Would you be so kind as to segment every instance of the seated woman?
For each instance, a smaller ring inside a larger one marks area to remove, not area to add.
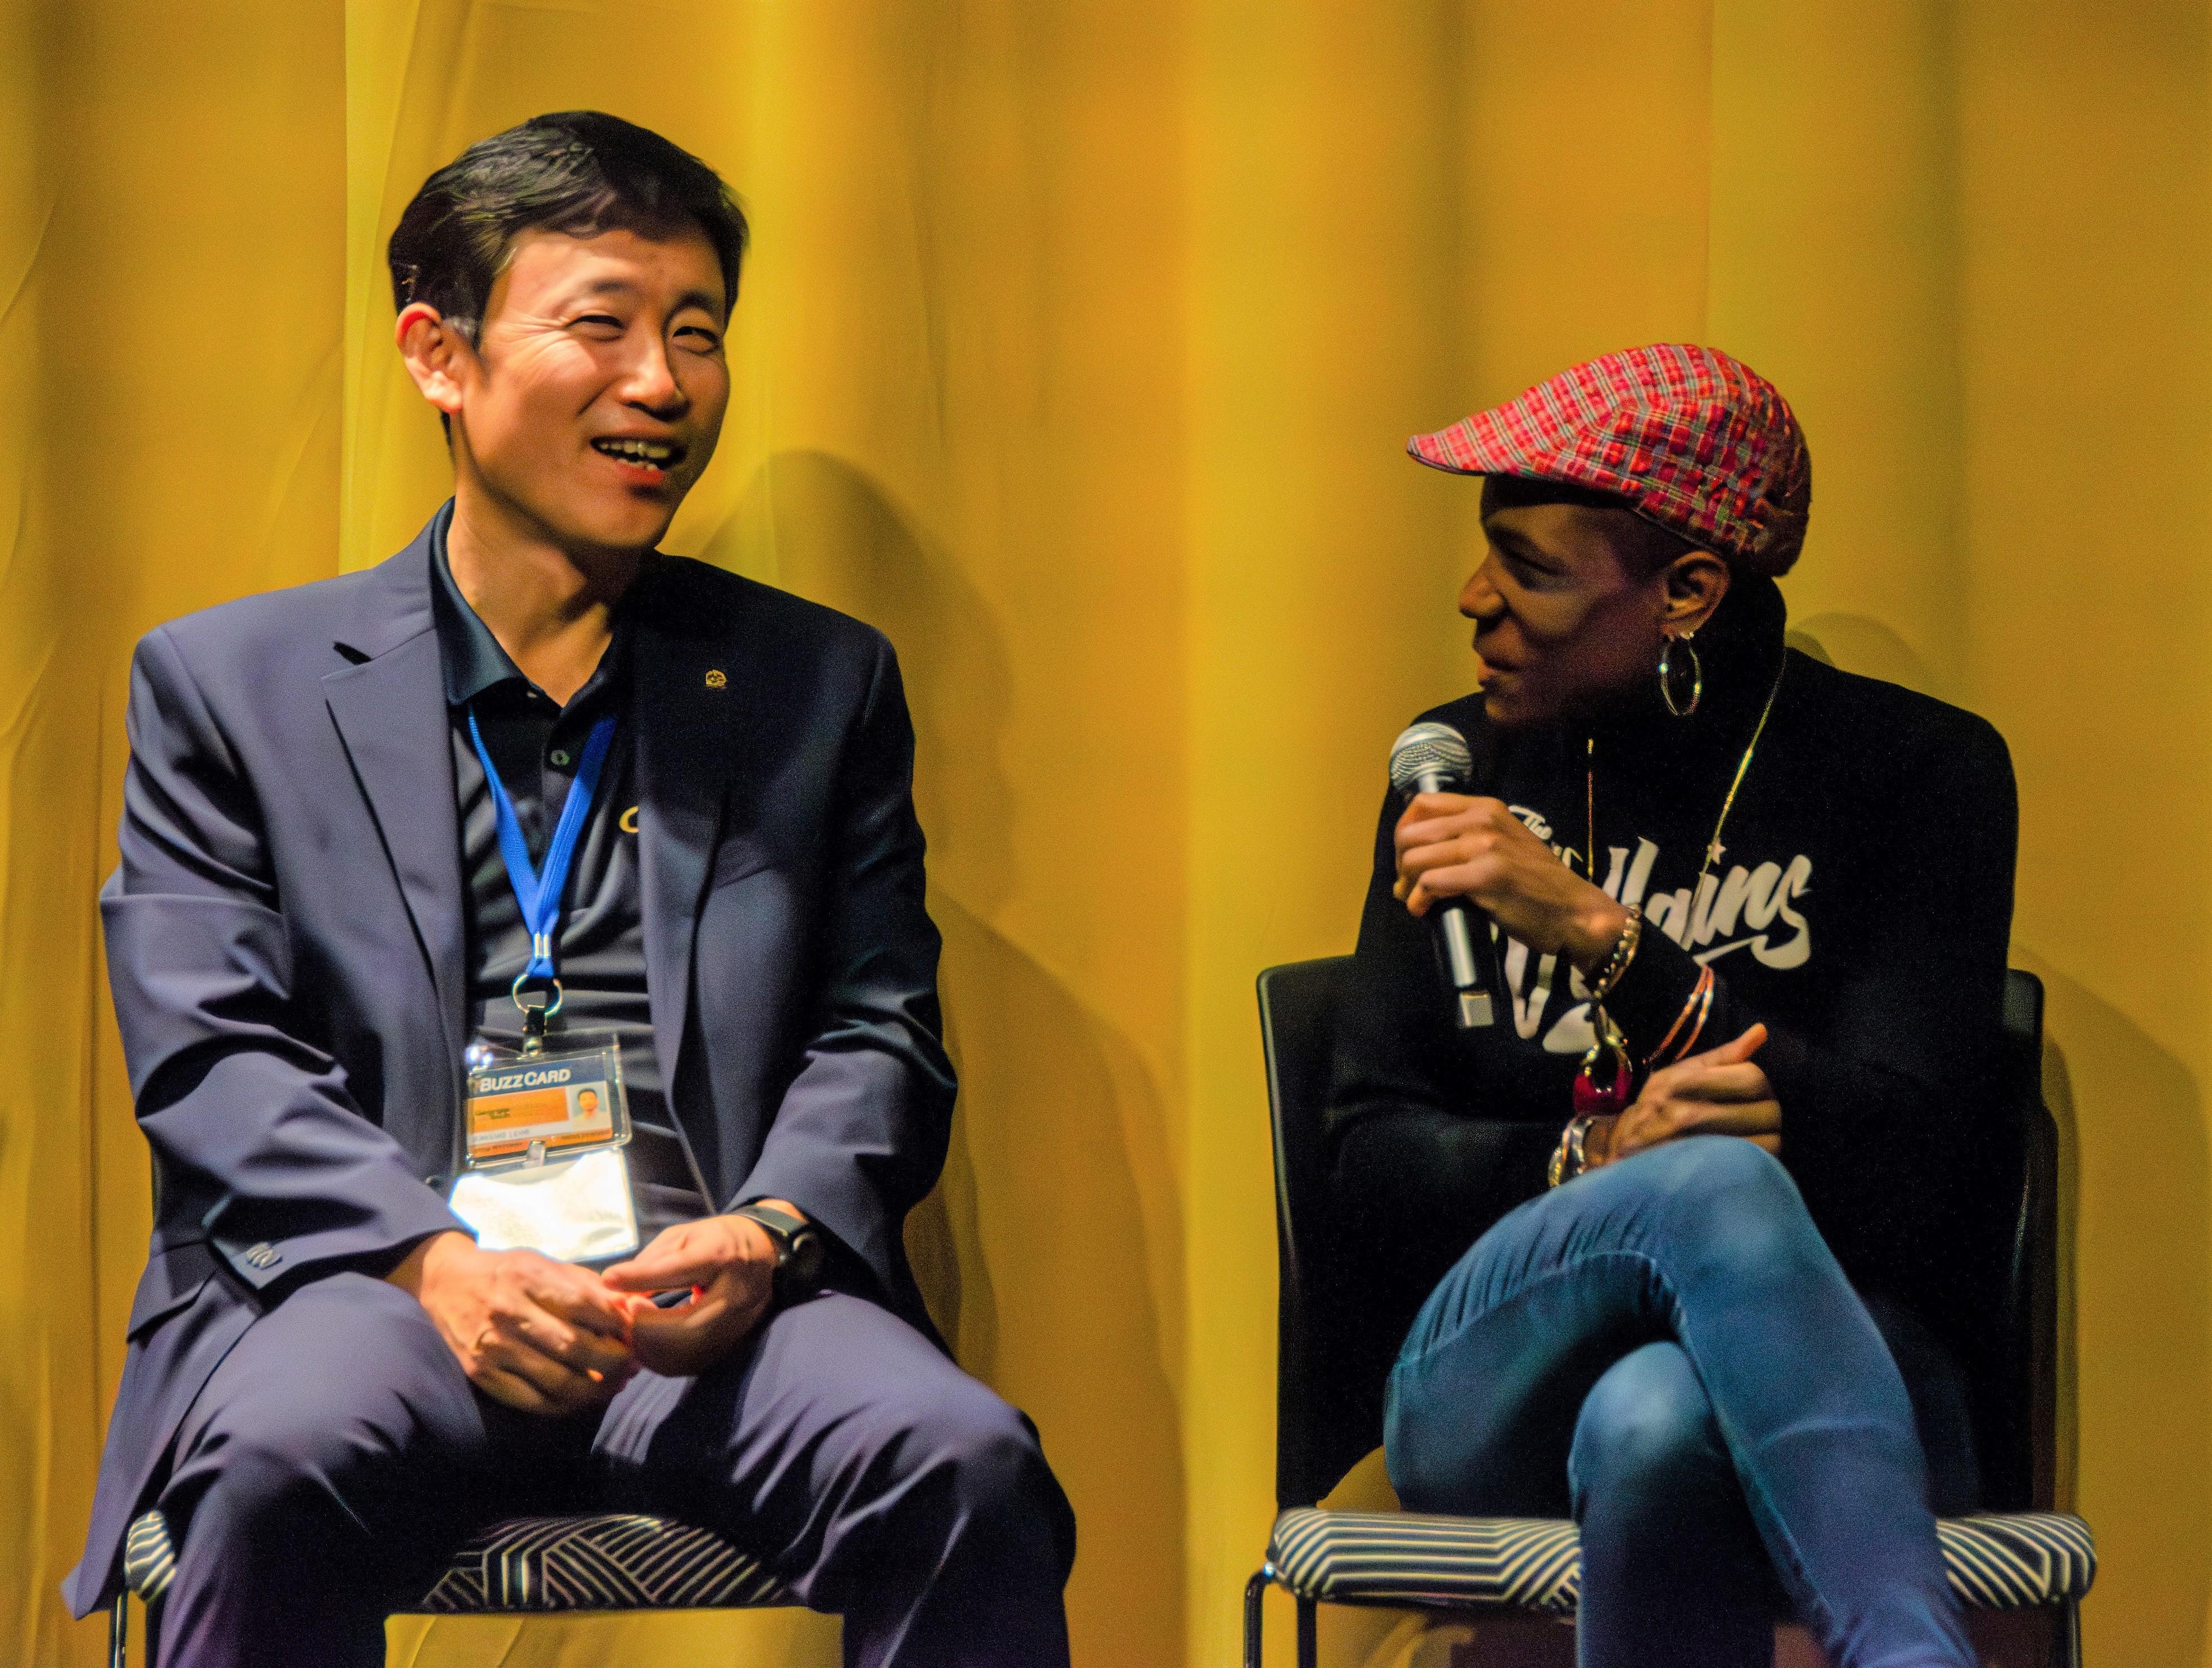
[[[1478,762],[1474,796],[1436,792],[1386,804],[1338,1052],[1331,1112],[1339,1209],[1377,1261],[1449,1265],[1406,1336],[1388,1391],[1385,1458],[1407,1508],[1460,1513],[1575,1517],[1583,1544],[1579,1655],[1583,1665],[1766,1665],[1784,1601],[1841,1668],[1972,1663],[1940,1557],[1932,1512],[1970,1507],[1977,1484],[1962,1375],[1921,1315],[1976,1161],[1975,1123],[1999,1041],[2017,819],[2008,751],[1990,725],[1960,710],[1785,649],[1779,576],[1799,554],[1809,507],[1809,455],[1777,390],[1724,354],[1669,345],[1606,356],[1411,446],[1422,462],[1480,477],[1487,554],[1460,597],[1484,669],[1480,692],[1425,715],[1462,730]],[[1455,898],[1487,912],[1504,953],[1495,1026],[1461,1030],[1422,916]]]

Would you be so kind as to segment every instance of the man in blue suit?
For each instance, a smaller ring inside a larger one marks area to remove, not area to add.
[[[848,1662],[892,1665],[1063,1663],[1073,1519],[1026,1420],[948,1361],[902,1257],[901,1223],[939,1172],[952,1102],[911,783],[913,738],[892,650],[878,632],[827,610],[654,548],[713,453],[729,393],[722,339],[747,233],[714,173],[660,137],[606,116],[545,116],[474,146],[423,186],[391,240],[400,350],[450,439],[456,492],[409,548],[371,571],[232,603],[156,629],[135,657],[121,863],[102,895],[114,997],[156,1178],[156,1221],[82,1561],[67,1586],[79,1615],[116,1592],[125,1525],[158,1507],[178,1556],[157,1626],[161,1656],[189,1665],[381,1663],[386,1611],[419,1597],[462,1538],[499,1516],[580,1508],[657,1510],[712,1528],[756,1555],[805,1603],[843,1613]],[[595,1086],[562,1100],[500,1099],[496,1087],[574,1078]]]

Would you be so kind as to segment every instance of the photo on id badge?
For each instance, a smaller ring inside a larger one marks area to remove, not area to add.
[[[618,1041],[612,1034],[580,1033],[537,1050],[519,1052],[481,1040],[470,1049],[465,1094],[464,1166],[448,1202],[487,1250],[531,1249],[561,1261],[586,1262],[626,1255],[640,1244],[623,1150],[630,1136]]]

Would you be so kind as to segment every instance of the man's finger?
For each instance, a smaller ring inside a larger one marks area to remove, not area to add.
[[[764,1298],[742,1304],[720,1296],[708,1296],[684,1309],[640,1317],[638,1346],[641,1361],[652,1370],[678,1376],[699,1372],[723,1356],[756,1327],[767,1310]]]
[[[512,1372],[480,1361],[476,1371],[471,1376],[471,1382],[494,1399],[504,1404],[530,1413],[545,1415],[559,1411],[537,1387]]]
[[[651,1247],[635,1259],[606,1269],[602,1277],[609,1287],[617,1291],[641,1293],[710,1283],[721,1270],[724,1258],[719,1249],[703,1248],[659,1252]]]
[[[556,1314],[543,1309],[535,1309],[523,1315],[495,1315],[495,1324],[520,1346],[550,1358],[579,1373],[617,1373],[631,1361],[630,1351],[623,1343],[586,1330],[580,1331],[566,1325]]]
[[[670,1341],[710,1330],[716,1321],[728,1313],[729,1305],[708,1295],[674,1310],[655,1310],[650,1314],[641,1312],[635,1324],[640,1350],[648,1349]]]
[[[629,1319],[624,1304],[605,1284],[601,1277],[580,1274],[576,1279],[544,1279],[530,1281],[522,1288],[528,1300],[544,1311],[576,1326],[606,1337],[623,1340],[628,1336]]]
[[[489,1365],[504,1371],[535,1388],[548,1403],[564,1409],[588,1404],[605,1380],[597,1381],[527,1346],[501,1338],[483,1353]]]

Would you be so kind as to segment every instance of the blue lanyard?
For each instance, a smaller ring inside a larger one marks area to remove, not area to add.
[[[561,1004],[554,958],[565,887],[574,855],[617,724],[616,714],[600,717],[590,731],[571,786],[549,846],[542,872],[532,865],[513,802],[485,746],[472,707],[468,712],[469,730],[494,802],[500,849],[532,943],[531,959],[514,984],[517,1001],[524,983],[540,979],[552,985],[553,1001],[544,1012],[548,1018]]]

